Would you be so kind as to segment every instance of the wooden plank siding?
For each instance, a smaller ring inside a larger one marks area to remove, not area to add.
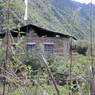
[[[21,28],[25,34],[23,35],[24,39],[23,37],[22,47],[26,49],[26,43],[37,43],[35,44],[36,46],[36,52],[44,53],[45,55],[44,47],[45,49],[45,44],[43,43],[53,43],[53,55],[58,55],[62,56],[68,54],[70,49],[70,39],[69,35],[64,36],[64,34],[58,33],[47,30],[41,28],[40,30],[40,28],[36,26],[37,27],[33,28],[35,26],[31,27],[27,30],[29,31],[25,31],[28,29],[25,29]],[[17,36],[16,37],[17,33],[14,32],[14,31],[10,32],[13,34],[11,35],[9,35],[9,41],[10,47],[13,43],[17,43],[18,39],[19,40]],[[6,43],[7,39],[6,38],[6,34],[3,39],[3,45],[2,43],[1,47],[6,47]]]
[[[62,55],[68,53],[69,51],[69,39],[57,38],[47,38],[37,37],[33,37],[31,38],[27,38],[27,42],[35,42],[38,49],[41,48],[43,51],[44,53],[44,43],[46,42],[50,43],[54,43],[54,54]]]

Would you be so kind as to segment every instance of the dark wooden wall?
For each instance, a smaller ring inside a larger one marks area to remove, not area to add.
[[[30,30],[29,31],[26,35],[25,37],[24,35],[24,39],[22,43],[22,46],[25,48],[26,43],[28,42],[32,43],[30,42],[35,42],[36,44],[37,50],[38,50],[43,53],[44,53],[44,43],[48,42],[49,43],[54,43],[54,55],[61,55],[68,54],[70,49],[70,43],[69,45],[70,40],[69,42],[70,39],[65,37],[63,38],[56,36],[58,37],[48,37],[45,35],[41,37],[39,37],[35,31],[35,30],[32,29]],[[9,36],[9,42],[10,46],[12,43],[16,43],[18,39],[18,37],[13,37],[12,39],[12,36]],[[6,39],[7,41],[6,37],[6,35],[3,40],[3,42],[2,46],[5,47],[6,45]],[[39,32],[41,32],[40,30]]]

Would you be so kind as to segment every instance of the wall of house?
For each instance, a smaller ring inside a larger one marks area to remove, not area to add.
[[[28,33],[26,38],[25,39],[26,42],[31,42],[29,43],[33,42],[37,44],[36,45],[37,49],[44,53],[44,43],[47,43],[45,42],[49,43],[53,43],[54,45],[54,54],[57,55],[63,55],[67,53],[68,54],[70,46],[69,43],[69,39],[64,37],[65,38],[55,37],[46,37],[46,35],[41,37],[38,37],[34,30],[30,30],[30,32]]]
[[[56,37],[46,37],[46,35],[41,37],[40,37],[36,34],[34,30],[31,29],[29,33],[27,33],[27,35],[23,38],[22,45],[25,49],[26,45],[26,43],[35,43],[36,45],[36,52],[44,53],[44,47],[45,43],[53,43],[54,48],[52,49],[54,50],[53,54],[56,55],[62,55],[70,53],[69,52],[70,45],[69,42],[69,38],[65,38],[64,36],[64,38]],[[13,38],[10,34],[9,36],[9,42],[10,46],[15,43],[17,43],[17,42],[19,38],[17,37]],[[5,47],[6,45],[6,41],[7,41],[6,37],[7,39],[6,35],[4,39],[3,38],[3,43],[5,43],[1,46]]]

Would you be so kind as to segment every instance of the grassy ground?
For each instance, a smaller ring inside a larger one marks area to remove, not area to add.
[[[33,86],[27,87],[21,86],[23,87],[16,88],[10,87],[12,88],[8,87],[10,88],[6,87],[6,95],[57,95],[55,90],[53,86],[49,86],[45,85],[47,86]],[[61,95],[66,95],[68,93],[66,88],[64,87],[57,87],[59,88],[61,93],[63,94]],[[2,95],[2,90],[3,90],[1,86],[0,88],[0,95]]]
[[[7,85],[6,90],[6,95],[57,95],[56,90],[55,90],[53,85],[45,85],[41,86],[38,85],[34,86],[28,86],[30,87],[22,86],[17,88],[13,87],[8,87]],[[61,95],[68,95],[69,93],[69,91],[68,86],[58,86],[59,90]],[[84,95],[83,92],[79,91],[81,92],[76,92],[76,91],[72,93],[72,95]],[[1,86],[0,87],[0,95],[2,95],[2,90],[3,90]],[[85,95],[88,95],[89,95],[88,91],[84,92],[85,94]]]

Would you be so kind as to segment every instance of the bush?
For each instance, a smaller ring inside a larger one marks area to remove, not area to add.
[[[78,54],[86,55],[88,48],[88,42],[82,41],[78,41],[76,45],[74,46],[73,47],[75,52],[80,53]]]
[[[84,46],[85,47],[79,46],[76,47],[76,52],[78,52],[80,54],[86,55],[88,47]]]
[[[33,56],[29,58],[26,58],[26,60],[24,60],[24,64],[28,66],[31,66],[33,70],[38,70],[42,68],[42,64],[40,63],[42,63],[40,59],[37,57],[33,57]]]

